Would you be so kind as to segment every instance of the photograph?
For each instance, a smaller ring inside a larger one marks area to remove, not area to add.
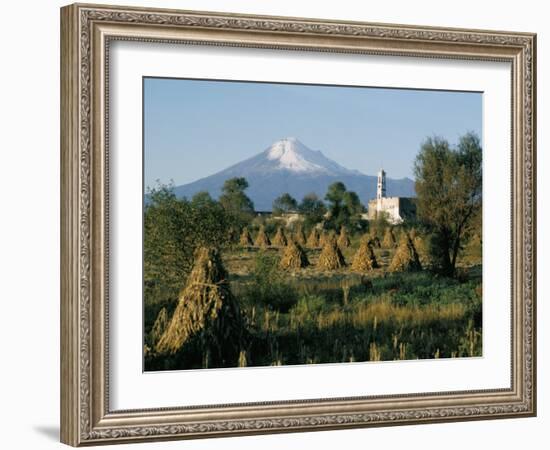
[[[483,97],[482,92],[198,79],[143,77],[143,347],[144,371],[257,367],[483,357],[482,235]]]

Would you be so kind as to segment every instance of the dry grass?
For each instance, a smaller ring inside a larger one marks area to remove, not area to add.
[[[312,229],[305,245],[309,248],[318,248],[320,245],[320,236],[318,231],[316,228],[312,228]]]
[[[291,239],[288,244],[284,251],[283,257],[281,258],[279,266],[283,269],[298,269],[306,267],[309,265],[309,262],[305,252],[300,245]]]
[[[319,235],[319,246],[323,248],[329,238],[330,234],[325,230],[321,230],[320,234]]]
[[[241,234],[240,239],[239,241],[241,246],[251,246],[253,245],[253,241],[247,227],[244,227]]]
[[[457,320],[462,318],[466,312],[465,308],[462,304],[454,303],[440,306],[431,304],[424,306],[401,306],[393,304],[389,301],[381,301],[368,304],[360,305],[354,312],[353,316],[349,318],[351,323],[356,326],[373,325],[374,327],[375,321],[377,325],[392,323],[398,325],[406,325],[412,327],[421,327],[433,322],[445,320]]]
[[[352,262],[351,269],[357,272],[365,272],[370,271],[378,267],[378,263],[376,259],[372,245],[370,240],[363,239],[358,250],[356,252]]]
[[[470,313],[467,306],[462,303],[417,305],[400,305],[393,303],[390,296],[381,296],[378,301],[355,303],[346,308],[323,309],[316,311],[300,308],[291,309],[288,321],[279,328],[272,320],[269,331],[273,335],[289,329],[303,340],[307,332],[315,336],[327,336],[323,342],[323,349],[310,347],[302,358],[324,360],[326,356],[320,356],[325,352],[332,354],[333,361],[367,360],[371,361],[415,359],[419,357],[426,358],[437,358],[441,356],[440,348],[445,347],[444,357],[479,356],[481,349],[481,330],[474,328],[472,324],[464,325]],[[349,351],[344,351],[340,357],[337,348],[331,349],[330,342],[340,343],[349,347]],[[354,333],[360,333],[366,341],[354,342]],[[461,334],[449,337],[450,328]]]
[[[258,234],[255,241],[255,245],[258,247],[262,248],[266,248],[270,246],[271,244],[270,240],[265,231],[265,229],[264,225],[261,225],[259,229]]]
[[[294,234],[294,239],[299,245],[304,246],[306,245],[306,237],[304,233],[303,229],[301,225],[298,225]]]
[[[152,328],[151,333],[151,341],[152,345],[156,345],[159,340],[165,331],[168,324],[168,312],[164,306],[159,313]]]
[[[345,226],[342,226],[340,232],[337,242],[338,246],[342,249],[344,249],[350,246],[350,240]]]
[[[419,234],[417,230],[413,228],[409,233],[409,235],[416,250],[417,251],[420,262],[423,266],[427,266],[430,262],[429,250],[428,241],[427,237],[424,237]]]
[[[201,247],[196,251],[195,264],[184,288],[180,295],[177,306],[171,320],[156,346],[157,353],[174,354],[195,336],[200,335],[205,347],[205,354],[220,352],[229,345],[236,347],[238,351],[240,337],[243,329],[243,322],[238,303],[231,293],[226,270],[223,266],[218,251],[214,249]],[[223,355],[210,355],[218,359],[223,359]]]
[[[385,232],[383,240],[381,244],[382,247],[385,248],[389,249],[390,248],[394,248],[396,245],[396,239],[394,234],[391,228],[388,227]]]
[[[375,232],[370,232],[370,233],[366,235],[361,239],[366,239],[368,243],[369,242],[370,242],[374,248],[381,248],[381,242],[379,238],[376,234]]]
[[[339,269],[345,266],[346,264],[344,257],[333,236],[328,236],[326,240],[318,260],[318,268],[322,270],[332,270]]]
[[[288,241],[286,236],[282,227],[278,227],[276,234],[272,241],[273,246],[284,247],[286,246]]]
[[[421,270],[421,265],[419,257],[413,242],[410,237],[404,232],[400,242],[400,243],[388,268],[390,272]]]

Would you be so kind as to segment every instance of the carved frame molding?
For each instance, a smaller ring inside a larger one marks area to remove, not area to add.
[[[61,312],[61,440],[73,446],[134,441],[317,430],[337,428],[528,416],[536,415],[536,340],[535,331],[536,241],[535,130],[536,38],[534,34],[335,21],[75,4],[61,9],[61,181],[62,185]],[[109,43],[113,40],[125,40],[334,52],[413,56],[417,57],[509,61],[512,67],[512,271],[512,384],[511,389],[311,400],[132,411],[110,411],[108,393],[108,264],[108,113],[107,102]]]

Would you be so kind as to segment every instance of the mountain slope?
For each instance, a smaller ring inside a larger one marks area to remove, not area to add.
[[[321,151],[313,151],[294,138],[287,138],[276,142],[266,150],[252,157],[215,174],[185,185],[177,186],[174,191],[178,197],[191,197],[197,192],[206,191],[216,198],[220,195],[223,184],[230,177],[245,177],[250,185],[246,192],[254,203],[256,210],[271,210],[273,200],[283,193],[287,192],[299,201],[307,194],[313,192],[323,199],[329,185],[337,181],[343,182],[349,190],[355,191],[365,205],[376,196],[376,177],[362,174],[358,171],[350,170],[323,155]],[[397,180],[387,178],[387,196],[414,196],[414,182],[407,178]]]

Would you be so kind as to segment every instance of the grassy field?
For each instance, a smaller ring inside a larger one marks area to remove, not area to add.
[[[481,257],[475,244],[465,249],[459,270],[459,276],[455,278],[440,277],[428,271],[390,273],[387,269],[396,249],[376,248],[375,253],[380,267],[365,274],[354,273],[349,267],[359,244],[359,238],[352,238],[350,247],[342,249],[348,265],[342,269],[323,271],[317,268],[320,249],[305,249],[311,266],[291,271],[279,269],[282,248],[272,247],[262,250],[255,247],[239,247],[222,253],[223,263],[229,274],[231,290],[245,315],[250,341],[233,366],[254,366],[441,358],[482,356],[482,324]],[[151,369],[201,368],[200,362],[191,363],[183,357],[174,357],[148,364]],[[146,333],[151,329],[160,309],[165,306],[170,316],[175,307],[175,300],[145,305]],[[419,249],[421,260],[425,257]]]

